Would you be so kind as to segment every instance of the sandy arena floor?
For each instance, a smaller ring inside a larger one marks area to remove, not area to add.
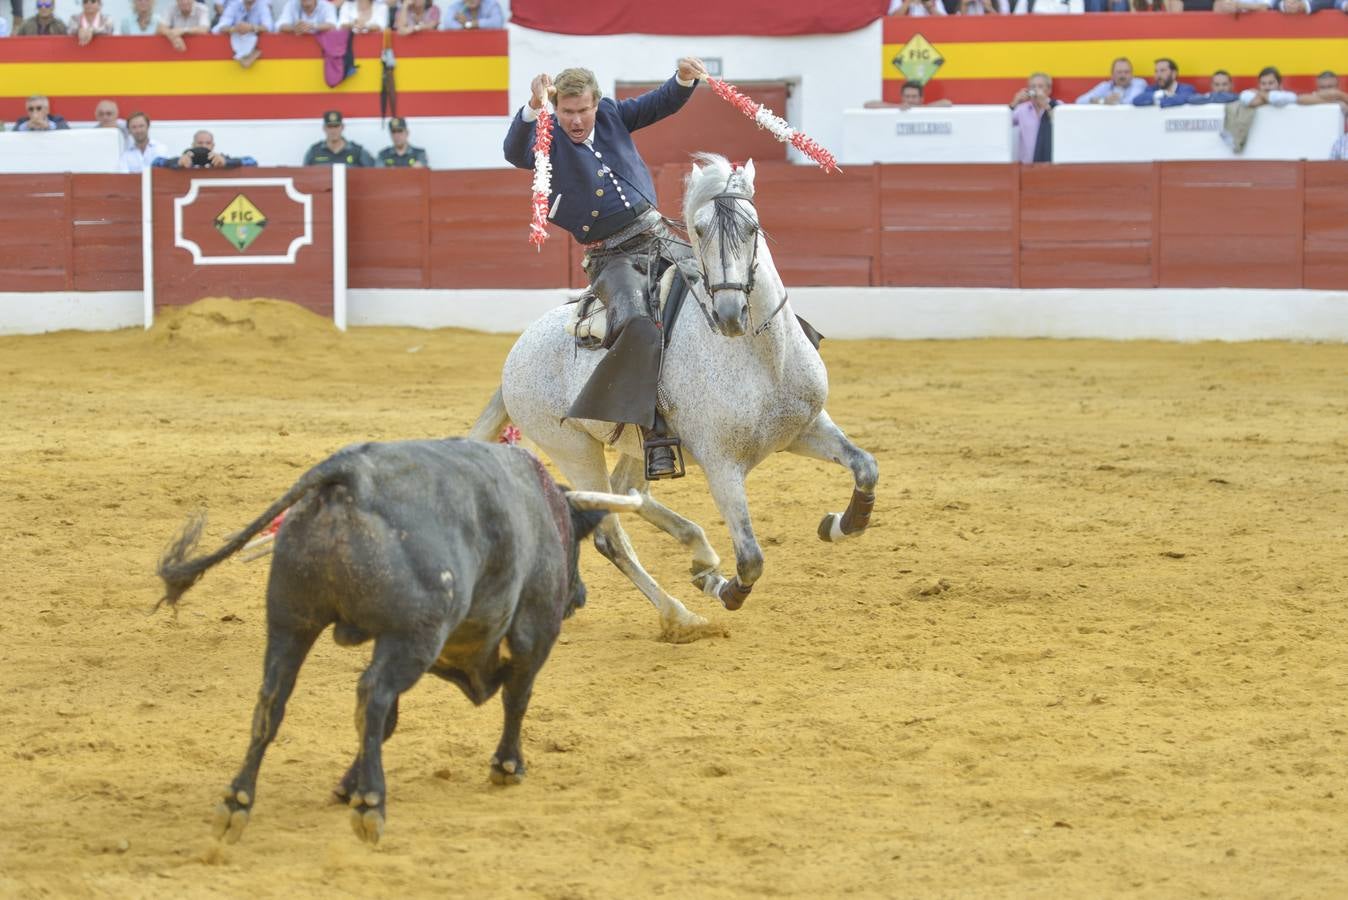
[[[261,671],[265,564],[223,563],[186,597],[179,616],[148,613],[159,595],[153,563],[190,511],[207,507],[211,548],[281,494],[301,472],[347,442],[461,433],[491,393],[510,337],[371,328],[342,335],[295,306],[208,302],[165,317],[153,331],[0,338],[0,561],[0,748],[8,810],[0,837],[0,895],[18,897],[740,897],[1157,896],[1340,897],[1348,895],[1348,774],[1344,600],[1348,565],[1348,346],[1014,341],[826,343],[833,417],[881,460],[880,497],[871,533],[852,545],[822,545],[813,534],[820,514],[846,503],[851,479],[840,469],[781,455],[756,472],[749,490],[768,571],[743,610],[727,614],[690,588],[682,548],[640,521],[629,528],[652,573],[694,609],[727,626],[730,635],[680,646],[659,642],[656,612],[589,546],[581,556],[591,604],[572,619],[541,676],[524,730],[530,777],[517,789],[490,786],[486,766],[500,729],[499,700],[477,710],[450,684],[427,678],[405,697],[398,732],[386,748],[391,813],[379,848],[360,845],[327,795],[354,753],[354,685],[368,652],[318,642],[262,771],[255,814],[241,844],[219,848],[209,834],[215,800],[240,763]],[[730,542],[697,474],[659,493],[705,526],[726,560]]]

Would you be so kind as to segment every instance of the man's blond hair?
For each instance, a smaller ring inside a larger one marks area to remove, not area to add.
[[[584,94],[587,90],[591,92],[596,104],[601,99],[602,94],[595,75],[591,70],[577,67],[565,69],[557,75],[553,82],[556,92],[557,99],[568,97],[578,97]]]

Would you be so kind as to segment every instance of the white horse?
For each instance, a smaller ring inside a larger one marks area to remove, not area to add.
[[[863,532],[868,523],[879,471],[873,456],[852,443],[824,411],[828,380],[822,359],[796,320],[761,229],[754,203],[754,165],[733,168],[723,157],[699,153],[686,182],[684,214],[703,285],[694,284],[670,336],[660,379],[661,408],[672,434],[680,436],[688,463],[702,467],[715,503],[732,533],[737,573],[728,580],[718,572],[720,561],[700,527],[650,498],[638,428],[628,427],[615,445],[622,457],[609,476],[604,445],[615,429],[611,423],[566,418],[567,410],[601,358],[603,351],[578,351],[566,328],[569,310],[562,306],[541,317],[521,335],[505,361],[501,386],[473,427],[471,436],[492,441],[510,419],[552,459],[575,490],[640,492],[644,501],[638,515],[677,538],[692,554],[693,584],[729,609],[738,609],[763,571],[764,558],[753,532],[745,487],[747,473],[775,451],[787,451],[840,464],[853,473],[854,493],[845,513],[828,513],[819,526],[819,538],[833,542]],[[642,567],[616,516],[609,516],[596,532],[595,545],[657,606],[666,640],[691,640],[708,630],[707,622],[664,591]]]

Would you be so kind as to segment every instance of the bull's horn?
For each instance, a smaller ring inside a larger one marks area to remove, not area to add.
[[[633,491],[626,495],[619,495],[610,493],[590,491],[567,491],[566,496],[569,503],[577,509],[601,509],[613,512],[626,511],[634,511],[640,508],[643,502],[642,496],[638,492]]]

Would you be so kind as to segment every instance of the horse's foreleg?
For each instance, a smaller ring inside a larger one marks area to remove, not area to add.
[[[731,465],[702,462],[713,498],[731,533],[736,559],[736,576],[728,581],[715,572],[707,576],[701,586],[704,592],[720,600],[725,608],[732,610],[740,608],[763,572],[764,558],[752,529],[742,469]]]
[[[709,543],[703,529],[694,522],[665,506],[650,495],[641,460],[624,455],[620,460],[611,477],[614,492],[621,495],[635,489],[643,495],[643,503],[637,513],[643,519],[673,537],[692,553],[692,564],[690,568],[694,585],[701,589],[709,576],[717,574],[721,560]]]
[[[664,591],[642,566],[617,516],[609,514],[595,531],[595,547],[618,568],[656,607],[661,617],[662,635],[666,640],[677,643],[692,641],[706,635],[723,631],[710,625],[705,618],[690,611],[676,598]]]
[[[822,411],[786,450],[811,458],[834,462],[851,470],[854,478],[854,491],[847,508],[843,513],[828,513],[822,519],[817,532],[821,540],[835,542],[860,534],[866,530],[875,498],[874,490],[878,479],[878,467],[873,456],[853,443],[831,419],[826,411]]]

